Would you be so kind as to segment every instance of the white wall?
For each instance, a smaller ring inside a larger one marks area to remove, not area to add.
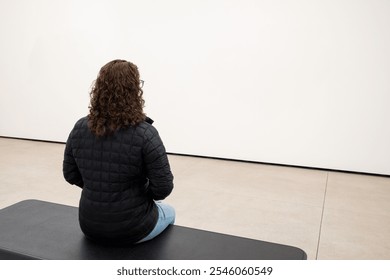
[[[101,66],[112,59],[121,58],[137,63],[145,83],[146,112],[153,118],[169,152],[364,172],[390,175],[390,31],[390,1],[382,0],[351,1],[343,0],[320,1],[310,0],[245,0],[85,1],[16,0],[0,2],[0,135],[56,141],[65,141],[75,121],[88,113],[89,89]]]

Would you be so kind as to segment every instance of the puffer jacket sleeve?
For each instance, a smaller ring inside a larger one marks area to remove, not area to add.
[[[83,188],[84,183],[78,167],[74,158],[72,150],[72,141],[73,141],[72,137],[74,133],[73,129],[66,143],[65,152],[64,151],[63,169],[63,173],[65,180],[69,183],[73,185],[77,185],[78,187]]]
[[[165,148],[161,139],[157,131],[153,126],[149,126],[149,127],[145,132],[145,140],[143,149],[144,165],[146,170],[146,176],[149,181],[149,187],[148,185],[149,192],[154,200],[162,200],[166,198],[172,191],[173,187],[173,177],[168,159]]]

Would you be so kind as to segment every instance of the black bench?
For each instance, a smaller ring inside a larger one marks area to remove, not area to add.
[[[112,247],[96,244],[85,238],[79,227],[78,220],[78,209],[79,208],[36,200],[25,200],[0,210],[0,259],[35,259],[76,260],[85,259],[126,260],[210,260],[245,259],[249,260],[258,259],[276,260],[285,259],[306,259],[307,257],[303,250],[289,246],[200,230],[179,226],[171,226],[160,235],[151,241],[128,247]]]

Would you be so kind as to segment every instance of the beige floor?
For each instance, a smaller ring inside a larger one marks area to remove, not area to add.
[[[169,156],[175,179],[175,190],[167,201],[175,207],[177,212],[176,224],[300,247],[306,251],[309,259],[390,259],[390,178],[265,165],[179,156]],[[81,189],[67,184],[62,178],[62,161],[64,145],[59,144],[0,138],[0,209],[25,199],[38,199],[77,206]]]

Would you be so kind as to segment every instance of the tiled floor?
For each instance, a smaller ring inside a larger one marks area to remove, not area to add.
[[[300,247],[306,251],[309,259],[390,259],[390,178],[257,164],[179,156],[169,156],[175,179],[175,189],[167,201],[175,207],[177,212],[176,224]],[[81,190],[66,183],[62,176],[62,161],[64,145],[60,144],[0,138],[0,209],[24,199],[38,199],[77,206]]]

